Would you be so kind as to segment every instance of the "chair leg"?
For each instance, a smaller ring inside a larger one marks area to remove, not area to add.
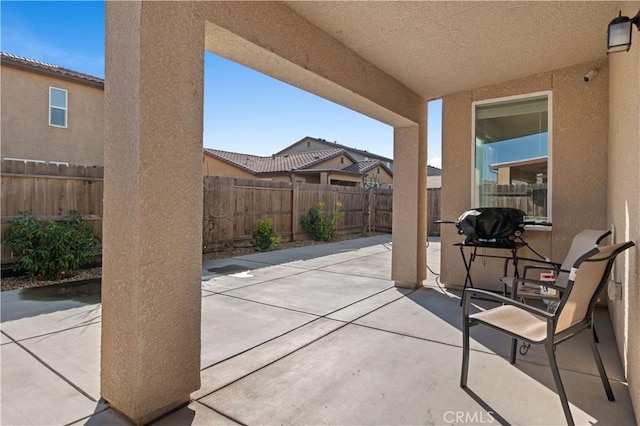
[[[545,346],[555,384],[558,392],[567,423],[570,426],[575,426],[569,406],[565,391],[561,379],[555,357],[555,347],[550,339]]]
[[[463,352],[462,367],[460,383],[460,388],[466,388],[467,384],[468,371],[469,363],[469,350],[470,352],[469,343],[469,324],[467,318],[463,318]]]
[[[596,337],[595,328],[592,328],[593,332],[590,340],[590,344],[593,354],[600,376],[602,382],[609,401],[614,401],[615,399],[605,370],[597,347],[596,342]]]
[[[592,324],[592,327],[593,337],[596,343],[599,343],[599,339],[596,330],[595,325]]]
[[[512,338],[511,342],[510,361],[511,364],[515,364],[516,359],[517,347],[518,339],[514,338]]]

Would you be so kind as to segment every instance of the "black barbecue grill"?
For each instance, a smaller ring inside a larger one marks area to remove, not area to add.
[[[525,230],[525,225],[524,218],[526,214],[524,211],[513,208],[476,208],[463,213],[455,224],[459,234],[463,234],[467,237],[464,242],[465,245],[481,245],[502,246],[509,248],[514,246]]]
[[[514,266],[514,276],[519,276],[517,250],[529,245],[522,239],[522,235],[525,231],[525,225],[535,223],[525,221],[526,212],[515,208],[494,207],[490,208],[477,208],[466,211],[459,218],[457,222],[449,221],[437,221],[443,223],[455,224],[459,234],[465,235],[464,241],[453,245],[459,247],[466,271],[463,293],[467,286],[474,288],[471,276],[471,266],[477,257],[484,257],[504,259],[504,276],[508,276],[509,262]],[[509,250],[509,254],[501,255],[478,253],[478,248],[487,248]],[[465,248],[470,248],[471,251],[468,258],[465,254]]]

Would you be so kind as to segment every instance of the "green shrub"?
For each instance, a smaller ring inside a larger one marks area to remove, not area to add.
[[[324,202],[320,202],[309,210],[308,215],[301,217],[301,224],[304,231],[313,236],[316,240],[323,241],[332,241],[336,236],[337,220],[344,215],[344,212],[340,210],[342,206],[341,202],[336,203],[336,211],[332,213],[326,213],[326,207]]]
[[[270,218],[268,218],[264,220],[258,220],[258,229],[255,230],[252,235],[252,246],[259,248],[262,251],[266,251],[270,249],[281,242],[281,237],[278,235],[276,233],[273,226],[273,220]]]
[[[4,243],[10,246],[15,255],[20,256],[19,262],[14,266],[17,270],[22,271],[29,275],[44,279],[54,279],[71,274],[81,266],[89,262],[97,252],[97,244],[98,239],[93,233],[92,227],[76,212],[72,211],[70,219],[57,221],[36,219],[30,212],[22,212],[18,218],[12,219],[4,237]]]

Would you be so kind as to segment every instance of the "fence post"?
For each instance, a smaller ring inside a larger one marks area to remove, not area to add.
[[[297,228],[297,222],[296,220],[298,204],[297,199],[298,198],[297,187],[295,179],[293,178],[291,183],[292,187],[291,194],[291,230],[290,241],[295,241],[295,237]]]
[[[230,217],[232,218],[230,230],[228,234],[229,242],[230,240],[232,249],[235,245],[236,223],[239,219],[239,215],[236,215],[237,209],[237,199],[236,178],[230,178],[230,185],[229,192],[231,199],[229,205],[229,209]]]

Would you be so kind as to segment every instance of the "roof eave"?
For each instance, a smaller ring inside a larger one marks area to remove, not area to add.
[[[255,176],[258,176],[260,173],[244,165],[235,162],[219,155],[214,152],[209,151],[205,148],[203,151],[205,155],[208,155],[213,158],[238,168],[246,172]]]
[[[104,90],[104,81],[96,81],[87,79],[72,75],[68,75],[52,70],[14,60],[3,56],[1,60],[2,65],[6,65],[12,67],[29,71],[53,77],[86,85],[102,89]]]

